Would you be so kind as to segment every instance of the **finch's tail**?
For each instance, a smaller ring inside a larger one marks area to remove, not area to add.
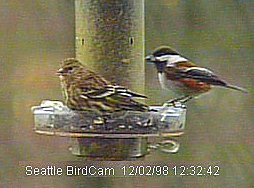
[[[236,90],[240,91],[244,93],[248,93],[248,91],[244,88],[237,86],[228,84],[224,86],[224,87]]]

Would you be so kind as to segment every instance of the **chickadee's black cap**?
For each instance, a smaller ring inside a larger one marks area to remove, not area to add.
[[[152,54],[154,56],[158,57],[164,55],[179,55],[179,53],[175,50],[171,48],[168,46],[161,46],[157,48],[157,50],[156,48]]]

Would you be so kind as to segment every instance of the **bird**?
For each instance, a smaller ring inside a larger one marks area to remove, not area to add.
[[[148,111],[148,106],[136,101],[132,98],[147,98],[146,96],[136,93],[122,86],[112,84],[102,76],[90,70],[86,67],[78,60],[74,58],[67,58],[61,62],[61,66],[57,73],[59,77],[63,93],[64,101],[67,107],[73,110],[84,111],[94,111],[101,114],[106,113],[110,113],[118,111],[139,111],[143,112]]]
[[[207,68],[198,66],[189,59],[170,47],[168,46],[160,46],[154,50],[151,54],[145,57],[146,63],[154,63],[157,69],[159,82],[162,88],[171,90],[179,96],[178,98],[172,99],[167,102],[170,104],[180,102],[185,103],[194,98],[202,94],[210,91],[213,86],[218,86],[231,89],[240,91],[244,93],[248,93],[246,89],[233,85],[222,79],[211,70]]]

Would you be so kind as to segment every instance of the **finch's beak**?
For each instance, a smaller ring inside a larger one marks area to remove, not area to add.
[[[56,73],[57,76],[61,76],[64,72],[63,68],[60,68]]]

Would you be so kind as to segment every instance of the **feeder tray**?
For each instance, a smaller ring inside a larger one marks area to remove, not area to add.
[[[96,158],[101,158],[118,159],[144,156],[147,152],[147,137],[166,137],[179,136],[183,134],[185,124],[186,108],[182,105],[178,107],[167,107],[151,106],[149,112],[125,111],[116,112],[108,114],[99,114],[93,111],[74,111],[63,105],[63,103],[59,101],[47,101],[42,101],[40,106],[32,107],[35,124],[35,132],[39,134],[49,135],[64,136],[73,138],[73,142],[71,151],[75,155]]]

